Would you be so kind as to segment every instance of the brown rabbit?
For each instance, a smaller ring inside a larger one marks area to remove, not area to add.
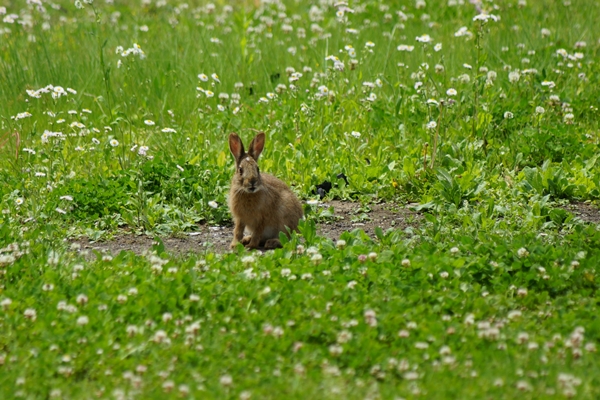
[[[248,153],[244,151],[244,146],[239,136],[235,133],[229,134],[229,144],[230,150],[235,159],[236,171],[232,179],[229,197],[229,207],[235,223],[233,240],[230,244],[233,249],[239,241],[250,250],[262,246],[266,249],[281,247],[279,239],[279,232],[287,233],[287,229],[296,230],[300,219],[303,215],[302,205],[296,196],[284,182],[269,174],[261,174],[257,162],[265,143],[265,134],[261,132],[251,141]],[[245,229],[249,232],[250,236],[243,237]]]

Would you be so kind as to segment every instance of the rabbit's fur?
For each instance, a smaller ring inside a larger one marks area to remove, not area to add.
[[[303,215],[302,205],[296,196],[284,182],[271,175],[260,172],[257,161],[264,148],[265,140],[265,134],[261,132],[251,141],[248,153],[245,152],[243,143],[237,133],[231,133],[229,137],[229,144],[230,150],[235,159],[236,171],[232,179],[229,197],[229,207],[235,223],[233,240],[230,248],[234,248],[239,241],[249,249],[253,249],[262,246],[266,249],[281,247],[279,239],[279,231],[288,234],[288,230],[297,230],[298,222]],[[244,237],[244,230],[249,232],[251,236]]]

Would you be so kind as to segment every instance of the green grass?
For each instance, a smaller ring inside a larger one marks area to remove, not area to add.
[[[598,38],[594,33],[600,9],[596,2],[484,2],[483,7],[501,20],[477,21],[475,5],[436,1],[386,6],[374,1],[348,4],[354,11],[337,18],[334,5],[295,1],[262,5],[236,4],[229,10],[221,4],[106,4],[43,3],[43,8],[17,0],[0,9],[0,341],[0,398],[417,398],[599,398],[600,370],[596,349],[599,338],[597,277],[600,254],[600,230],[560,207],[570,202],[598,203],[600,188],[598,96]],[[339,245],[316,235],[312,211],[284,248],[262,255],[239,250],[224,254],[169,255],[158,242],[151,255],[80,253],[67,240],[78,237],[109,238],[124,228],[136,234],[177,235],[196,230],[199,224],[225,224],[231,220],[225,203],[234,164],[227,147],[227,134],[236,130],[247,142],[257,130],[265,131],[268,139],[260,167],[287,181],[302,200],[314,199],[314,187],[327,179],[335,184],[328,197],[364,202],[418,203],[425,217],[419,227],[378,233],[374,239],[359,231],[345,233]],[[65,89],[62,96],[36,91],[49,85]],[[144,53],[123,55],[136,42]],[[426,33],[433,39],[429,44],[415,40]],[[471,34],[455,36],[463,26]],[[348,184],[335,176],[346,174]]]

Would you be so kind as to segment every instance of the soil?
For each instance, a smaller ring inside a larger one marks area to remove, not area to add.
[[[600,208],[596,205],[580,202],[575,202],[562,207],[566,210],[572,213],[583,221],[589,223],[593,223],[597,224],[600,223]]]
[[[317,225],[318,234],[336,241],[343,232],[358,229],[364,230],[367,235],[375,238],[375,227],[379,227],[385,232],[388,228],[405,229],[411,226],[416,227],[422,219],[422,215],[412,209],[413,204],[405,205],[391,203],[373,204],[366,206],[356,203],[337,201],[333,201],[316,206],[321,209],[333,209],[333,214]],[[198,231],[184,234],[179,237],[171,237],[161,238],[166,250],[170,253],[176,255],[181,255],[211,251],[222,253],[229,251],[229,245],[232,238],[233,226],[216,226],[198,225]],[[115,255],[122,251],[131,251],[141,254],[150,249],[155,242],[152,237],[127,233],[116,235],[112,240],[94,242],[84,238],[76,241],[81,247],[81,251],[96,251]],[[600,210],[598,206],[587,203],[577,202],[562,207],[568,211],[574,214],[586,223],[600,223]]]
[[[324,222],[317,224],[317,233],[336,241],[343,232],[358,229],[363,229],[368,236],[375,237],[375,228],[379,227],[385,232],[388,228],[403,229],[409,226],[416,226],[422,218],[420,214],[410,209],[410,206],[391,203],[373,204],[366,206],[357,203],[337,201],[319,204],[317,212],[321,209],[333,209],[333,214],[323,218]],[[192,253],[200,253],[208,251],[227,252],[232,238],[233,226],[215,226],[199,225],[197,231],[184,234],[180,237],[171,237],[161,238],[166,250],[170,253],[182,255]],[[148,236],[123,233],[116,236],[111,240],[94,242],[84,238],[74,241],[81,246],[81,250],[96,251],[115,255],[122,251],[131,251],[140,254],[150,249],[155,242],[153,238]]]

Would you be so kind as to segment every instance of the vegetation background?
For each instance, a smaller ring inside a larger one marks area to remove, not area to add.
[[[595,210],[600,195],[598,93],[598,3],[594,1],[354,1],[173,2],[164,0],[83,2],[17,0],[0,5],[0,363],[1,398],[310,398],[556,398],[598,398],[600,385],[596,348],[600,333],[596,276],[600,259],[598,224],[576,217],[565,205],[586,203]],[[338,243],[316,235],[315,223],[326,223],[331,215],[308,203],[300,234],[292,236],[282,249],[264,254],[237,251],[221,254],[205,251],[183,256],[166,253],[160,241],[145,255],[83,253],[70,243],[75,238],[108,239],[125,229],[133,234],[184,235],[202,224],[227,224],[231,219],[225,204],[233,163],[225,141],[232,130],[248,140],[257,130],[268,133],[261,167],[289,183],[302,200],[318,200],[314,187],[326,179],[335,185],[327,197],[362,202],[416,203],[424,218],[418,227],[377,232],[372,239],[359,230],[343,234]]]

